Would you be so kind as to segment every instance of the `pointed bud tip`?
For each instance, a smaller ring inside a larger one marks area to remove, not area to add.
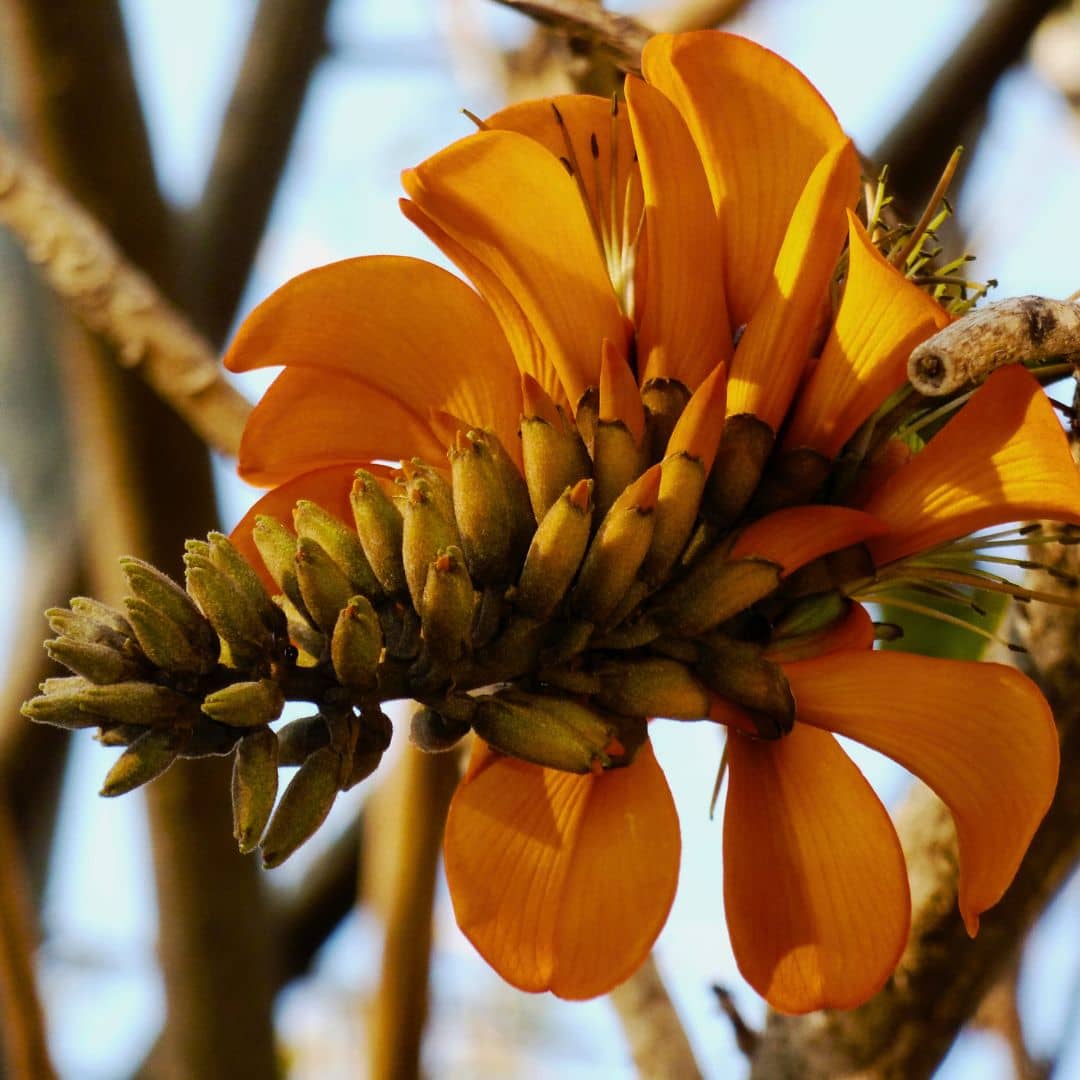
[[[593,479],[582,479],[570,488],[568,497],[571,504],[582,513],[586,513],[590,508],[594,484]]]

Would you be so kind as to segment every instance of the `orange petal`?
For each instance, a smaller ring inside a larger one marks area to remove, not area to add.
[[[678,111],[664,95],[633,76],[626,78],[626,92],[645,196],[645,220],[648,268],[644,296],[637,298],[639,367],[643,382],[653,378],[675,378],[692,390],[719,364],[731,358],[731,336],[723,285],[723,255],[719,225],[698,151]]]
[[[906,361],[913,347],[949,321],[949,315],[923,290],[910,282],[878,252],[860,221],[849,211],[849,269],[839,309],[823,353],[806,385],[801,390],[784,441],[785,448],[810,447],[832,459],[856,430],[906,379]]]
[[[878,566],[990,526],[1030,518],[1041,518],[1080,524],[1080,476],[1071,456],[1064,433],[1043,390],[1033,376],[1019,365],[998,369],[949,423],[907,464],[895,471],[866,501],[863,509],[886,522],[892,530],[868,545]]]
[[[601,341],[606,337],[625,351],[626,330],[600,251],[574,180],[545,148],[528,137],[507,131],[483,131],[455,143],[402,176],[405,189],[418,208],[500,280],[531,322],[571,401],[575,403],[587,387],[598,385]]]
[[[698,147],[722,224],[728,309],[735,327],[748,321],[769,280],[790,219],[811,172],[825,154],[845,140],[832,110],[804,75],[773,52],[738,36],[710,31],[674,35],[658,34],[649,39],[642,53],[642,65],[647,81],[662,91],[678,107]]]
[[[865,779],[831,735],[797,723],[790,735],[776,741],[760,742],[732,735],[728,742],[729,784],[724,823],[724,900],[732,946],[741,973],[772,1007],[787,1013],[802,1013],[823,1008],[852,1008],[878,991],[895,968],[907,940],[910,918],[910,902],[904,858],[888,814]]]
[[[1050,804],[1058,777],[1058,739],[1050,708],[1035,684],[1015,669],[1003,665],[936,659],[895,652],[839,653],[784,666],[797,704],[797,721],[848,736],[894,759],[930,786],[949,807],[956,821],[959,844],[959,906],[969,933],[976,933],[979,914],[997,902],[1011,881],[1034,832]]]
[[[247,481],[260,485],[277,484],[305,472],[335,464],[367,462],[375,459],[398,460],[419,456],[434,463],[445,460],[446,446],[436,436],[429,421],[401,400],[353,378],[311,368],[289,367],[278,376],[253,410],[243,434],[239,456],[239,472]]]
[[[636,444],[641,441],[645,428],[645,412],[638,386],[633,373],[626,360],[606,338],[602,344],[602,357],[599,387],[598,418],[603,421],[621,421],[630,432]]]
[[[765,658],[778,663],[787,664],[795,661],[847,650],[869,650],[873,648],[875,637],[875,626],[869,613],[859,602],[851,601],[847,614],[833,626],[818,632],[795,636],[772,642],[764,652]]]
[[[633,237],[641,214],[641,192],[637,172],[634,141],[625,108],[614,111],[611,98],[580,94],[570,94],[517,103],[501,110],[483,121],[486,129],[514,131],[532,138],[558,158],[570,160],[569,140],[585,199],[595,220],[620,237],[626,229]]]
[[[252,539],[251,533],[257,516],[266,515],[276,518],[292,529],[292,510],[298,500],[305,499],[316,503],[345,523],[352,524],[353,518],[349,497],[357,464],[344,464],[305,473],[275,488],[261,497],[245,514],[232,531],[230,539],[261,576],[269,592],[274,595],[279,589],[267,571]],[[378,465],[366,465],[367,469],[378,476],[390,477],[393,471]]]
[[[737,538],[728,557],[732,559],[755,556],[777,563],[787,574],[823,555],[886,533],[887,526],[871,514],[841,506],[805,505],[775,511],[748,526]]]
[[[700,384],[694,392],[677,421],[667,444],[666,456],[684,453],[701,460],[706,476],[712,468],[722,438],[726,396],[726,365],[720,362]]]
[[[408,405],[422,415],[429,407],[449,411],[470,423],[495,430],[505,443],[515,440],[519,413],[516,400],[517,372],[510,349],[491,310],[467,284],[446,271],[421,260],[392,256],[377,256],[342,261],[307,272],[289,281],[264,301],[246,318],[228,350],[224,363],[234,372],[275,365],[306,367],[361,379],[369,386]]]
[[[519,372],[528,373],[544,386],[548,393],[565,405],[569,405],[554,368],[546,356],[542,343],[514,297],[493,272],[450,236],[408,199],[399,199],[399,206],[404,216],[415,225],[473,282],[493,311],[508,342]]]
[[[566,999],[583,999],[605,993],[627,977],[642,963],[666,920],[676,889],[680,850],[678,822],[670,792],[650,745],[645,743],[631,766],[595,775],[577,775],[546,769],[478,748],[467,775],[451,802],[444,849],[447,876],[458,924],[488,963],[513,986],[530,991],[550,990]]]
[[[810,357],[813,335],[845,235],[845,211],[856,203],[859,192],[860,164],[851,142],[846,140],[825,154],[813,171],[793,211],[772,273],[760,295],[732,361],[728,402],[728,414],[752,413],[777,431]]]

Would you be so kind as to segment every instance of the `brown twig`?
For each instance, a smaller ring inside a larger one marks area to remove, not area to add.
[[[312,73],[326,51],[325,22],[331,0],[261,0],[220,130],[210,170],[200,200],[188,223],[182,290],[200,327],[216,342],[228,331],[266,224],[279,179],[287,159]]]
[[[872,160],[890,166],[890,178],[906,205],[921,205],[932,188],[945,161],[985,106],[990,92],[1005,70],[1021,57],[1032,34],[1044,16],[1055,6],[1057,0],[995,0],[976,20],[961,42],[927,81],[924,88],[896,126],[869,155]]]
[[[683,1080],[694,1080],[702,1075],[681,1022],[651,955],[636,973],[610,993],[610,997],[622,1024],[638,1074],[644,1080],[663,1080],[675,1076]]]
[[[43,1015],[37,991],[33,965],[34,937],[28,886],[22,854],[11,818],[5,792],[0,797],[0,881],[0,1025],[7,1076],[48,1079],[56,1075],[49,1056]]]
[[[393,799],[394,818],[383,822],[389,827],[371,831],[367,839],[369,850],[382,846],[384,852],[373,851],[373,857],[388,873],[380,894],[385,901],[380,907],[386,926],[379,988],[374,1001],[370,1039],[372,1080],[414,1080],[420,1076],[420,1047],[427,1014],[432,916],[436,875],[446,812],[460,774],[455,753],[428,755],[409,747],[399,763],[394,791],[381,793]]]
[[[235,454],[250,405],[223,377],[211,347],[164,299],[148,278],[127,261],[97,223],[9,141],[0,136],[0,219],[34,262],[38,264],[55,293],[70,306],[86,327],[113,345],[120,364],[138,371],[152,388],[178,412],[207,443],[226,453]]]
[[[580,48],[596,50],[606,55],[623,71],[640,73],[640,53],[652,32],[636,19],[607,11],[601,5],[583,0],[495,0],[498,2],[566,35]]]

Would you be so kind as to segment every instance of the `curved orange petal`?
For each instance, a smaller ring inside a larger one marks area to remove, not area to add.
[[[361,379],[369,386],[409,404],[419,414],[432,407],[448,411],[475,425],[491,428],[507,443],[515,441],[519,412],[516,395],[518,375],[508,344],[491,309],[467,284],[441,268],[414,258],[375,256],[337,262],[297,276],[269,296],[244,321],[226,353],[225,365],[234,372],[275,365],[311,368]]]
[[[786,448],[810,447],[832,459],[861,424],[906,380],[906,361],[913,347],[949,322],[949,315],[923,290],[909,281],[878,252],[861,222],[849,210],[849,265],[847,279],[836,319],[818,363],[799,396],[783,442]]]
[[[532,139],[511,131],[481,131],[450,146],[402,176],[407,193],[421,211],[501,281],[531,322],[571,401],[575,403],[587,387],[598,385],[601,342],[606,336],[625,353],[626,329],[591,226],[574,180],[547,150]]]
[[[1053,408],[1034,376],[1017,364],[997,370],[948,424],[909,463],[896,470],[877,491],[872,492],[862,508],[889,524],[891,531],[868,545],[876,563],[880,565],[993,525],[1030,518],[1042,518],[1080,524],[1080,476]]]
[[[278,376],[254,408],[245,427],[240,447],[238,471],[242,477],[257,485],[274,485],[306,471],[341,463],[359,463],[376,459],[397,460],[420,456],[435,464],[444,460],[447,446],[437,437],[428,419],[401,401],[357,379],[311,368],[288,367]]]
[[[255,502],[232,530],[229,538],[262,577],[264,584],[272,595],[278,592],[279,588],[270,576],[252,539],[252,530],[257,516],[266,515],[276,518],[292,529],[292,510],[298,500],[305,499],[316,503],[345,523],[351,524],[353,520],[350,499],[353,477],[359,464],[343,464],[302,474],[268,492]],[[390,478],[392,470],[378,465],[363,466],[377,476]]]
[[[836,652],[855,650],[863,651],[872,649],[875,641],[875,625],[869,613],[859,602],[849,601],[848,613],[835,624],[821,631],[799,635],[774,641],[765,649],[764,656],[771,661],[783,664]]]
[[[512,985],[528,991],[550,990],[564,999],[582,999],[606,993],[640,966],[667,918],[677,883],[680,847],[678,822],[668,785],[647,741],[631,766],[597,775],[578,775],[547,769],[496,754],[481,744],[450,806],[444,849],[447,877],[458,924],[487,962]]]
[[[780,564],[785,575],[827,553],[841,549],[887,532],[888,526],[869,513],[841,506],[821,505],[803,505],[774,511],[750,525],[739,534],[729,554],[730,559],[755,556]]]
[[[664,95],[633,76],[626,78],[626,92],[645,196],[645,236],[648,249],[644,295],[637,298],[638,326],[638,360],[642,383],[652,378],[676,378],[693,391],[719,363],[729,360],[732,352],[723,281],[723,255],[719,226],[698,152],[677,110]]]
[[[856,203],[859,193],[860,164],[850,140],[845,140],[823,156],[808,180],[793,212],[771,275],[761,292],[731,364],[728,414],[752,413],[777,432],[804,372],[814,344],[812,340],[845,235],[845,212]]]
[[[1003,665],[935,659],[892,651],[836,654],[788,665],[784,668],[797,703],[797,721],[848,736],[891,757],[929,785],[949,807],[956,821],[960,852],[959,907],[970,934],[977,932],[979,914],[997,902],[1011,881],[1034,832],[1050,804],[1058,777],[1058,738],[1050,708],[1035,684],[1015,669]]]
[[[788,737],[764,743],[732,735],[727,742],[729,781],[724,824],[724,900],[731,941],[739,969],[747,980],[775,1009],[791,1013],[857,1006],[875,993],[892,973],[905,945],[910,921],[910,901],[904,857],[888,814],[866,780],[831,735],[797,723]]]
[[[657,34],[648,40],[641,58],[646,81],[661,90],[680,110],[699,149],[722,224],[728,308],[734,326],[748,321],[769,279],[794,208],[812,171],[824,155],[844,141],[844,134],[828,104],[800,72],[770,50],[735,35],[710,31],[678,34]]]
[[[487,302],[497,319],[509,345],[518,371],[532,375],[560,404],[568,404],[554,368],[545,355],[542,343],[516,300],[495,274],[443,230],[411,201],[399,198],[399,207],[406,218],[424,233],[473,283]]]
[[[558,158],[570,160],[567,142],[569,138],[584,196],[593,217],[608,232],[621,237],[626,230],[632,238],[640,219],[642,203],[636,163],[634,142],[625,108],[617,108],[613,113],[613,100],[593,95],[568,94],[512,104],[484,120],[485,129],[514,131],[532,138]]]

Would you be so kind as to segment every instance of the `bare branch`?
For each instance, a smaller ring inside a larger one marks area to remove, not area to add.
[[[961,42],[927,81],[924,88],[896,126],[869,155],[872,160],[890,166],[890,179],[908,205],[922,204],[937,179],[941,166],[983,109],[992,89],[1005,70],[1021,57],[1032,34],[1044,16],[1056,6],[1056,0],[997,0],[981,13]]]
[[[393,790],[379,792],[392,800],[393,814],[384,815],[384,828],[372,829],[367,844],[378,869],[368,876],[379,877],[378,870],[388,871],[379,892],[384,902],[376,905],[386,925],[379,989],[375,998],[371,1025],[371,1075],[374,1080],[416,1080],[420,1075],[420,1046],[427,1015],[432,915],[436,875],[446,813],[460,773],[456,754],[424,754],[409,746],[398,764],[398,771],[392,781]]]
[[[616,66],[625,71],[640,74],[640,53],[652,31],[633,18],[607,11],[601,5],[582,0],[496,0],[546,26],[564,33],[580,48],[597,50],[609,56]]]
[[[24,864],[5,795],[0,797],[0,881],[0,1029],[3,1035],[3,1055],[9,1076],[47,1079],[56,1076],[49,1057],[42,1010],[36,987],[33,964],[34,933]]]
[[[97,223],[9,141],[0,136],[0,218],[40,268],[56,294],[64,300],[87,327],[113,345],[121,365],[137,370],[156,392],[176,410],[208,444],[235,456],[250,405],[223,377],[210,346],[157,291],[146,276],[129,264]]]
[[[214,157],[199,205],[189,221],[182,290],[200,327],[217,342],[228,330],[266,224],[281,173],[286,161],[311,75],[326,50],[324,23],[332,0],[261,0],[218,138]]]
[[[670,1077],[678,1077],[684,1080],[698,1080],[702,1075],[677,1012],[668,994],[651,954],[639,970],[611,992],[610,997],[617,1011],[629,1044],[638,1075],[643,1080],[663,1080]]]

